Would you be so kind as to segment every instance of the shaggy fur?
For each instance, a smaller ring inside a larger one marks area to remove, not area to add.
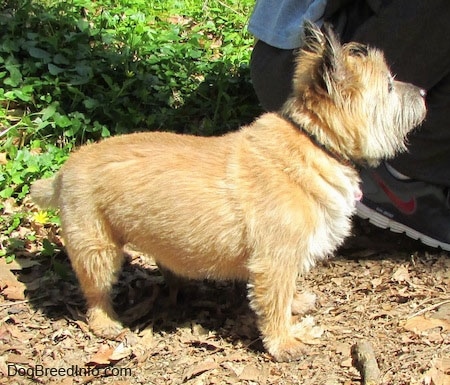
[[[124,245],[131,244],[153,257],[158,264],[176,275],[194,279],[236,279],[248,281],[250,303],[258,318],[258,324],[265,346],[275,359],[280,361],[300,358],[304,349],[300,330],[292,320],[292,310],[301,309],[300,297],[294,300],[298,275],[305,273],[319,261],[332,254],[350,232],[350,218],[360,195],[358,174],[352,163],[368,162],[372,165],[404,148],[405,135],[425,117],[424,94],[419,88],[393,80],[381,52],[355,44],[341,46],[331,31],[323,33],[311,24],[306,24],[305,45],[299,53],[293,93],[280,114],[264,114],[252,124],[220,137],[207,138],[158,132],[124,135],[83,147],[72,155],[53,179],[36,181],[31,192],[33,199],[42,207],[59,207],[67,251],[88,303],[90,328],[99,335],[114,336],[122,328],[110,303],[110,290],[122,265]]]

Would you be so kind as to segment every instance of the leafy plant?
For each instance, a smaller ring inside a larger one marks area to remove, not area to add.
[[[0,77],[3,83],[0,94],[4,108],[15,113],[22,110],[21,125],[28,137],[55,138],[64,143],[75,138],[77,142],[143,129],[151,130],[163,129],[204,134],[217,134],[235,128],[255,115],[257,104],[250,86],[247,64],[252,41],[243,28],[251,1],[240,2],[237,9],[217,1],[204,2],[194,1],[187,7],[176,1],[124,1],[120,2],[74,0],[70,2],[43,1],[7,2],[0,14],[0,31],[2,35],[0,46]]]
[[[71,147],[67,145],[63,150],[51,144],[44,144],[38,140],[33,140],[28,147],[19,148],[9,140],[1,146],[7,154],[10,160],[0,167],[0,198],[9,198],[13,196],[21,200],[28,194],[31,181],[42,176],[49,176],[55,172],[65,160]]]
[[[107,0],[72,0],[65,2],[53,0],[6,0],[0,3],[0,150],[0,228],[1,242],[0,253],[15,248],[12,234],[27,224],[27,220],[38,222],[54,218],[54,214],[39,213],[32,218],[25,211],[8,212],[5,202],[14,199],[19,205],[26,199],[32,180],[53,174],[62,164],[75,146],[113,135],[142,130],[166,130],[199,135],[219,135],[251,121],[260,111],[251,86],[248,65],[253,40],[244,28],[254,3],[250,0],[125,0],[121,1]]]

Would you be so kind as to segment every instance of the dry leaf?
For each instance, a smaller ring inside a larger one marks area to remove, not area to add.
[[[450,370],[450,358],[442,358],[437,360],[433,367],[425,373],[425,375],[423,379],[423,383],[434,385],[450,385],[450,374],[448,374]]]
[[[211,40],[210,50],[211,49],[219,48],[221,47],[223,43],[222,39],[213,37]]]
[[[56,382],[55,385],[71,385],[75,382],[74,381],[73,377],[67,377],[63,378],[60,382]],[[117,385],[116,383],[115,385]]]
[[[178,15],[174,15],[167,17],[166,21],[167,20],[170,23],[176,25],[180,25],[182,26],[190,24],[192,21],[192,19],[184,16]]]
[[[147,328],[145,329],[139,333],[139,337],[141,337],[139,344],[141,346],[148,349],[153,348],[155,344],[155,340],[154,336],[153,331],[151,328]]]
[[[9,266],[6,262],[4,258],[0,258],[0,288],[5,287],[9,281],[15,281],[17,280],[13,273],[11,273]]]
[[[352,357],[350,357],[343,359],[340,363],[340,364],[342,367],[351,368],[353,365],[353,361]]]
[[[442,319],[445,320],[450,321],[450,303],[446,303],[438,307],[437,311],[430,316],[432,318]]]
[[[120,380],[118,381],[114,380],[113,384],[116,385],[131,385],[132,383],[128,380]]]
[[[337,354],[341,354],[341,355],[350,357],[351,353],[351,345],[347,343],[337,341],[334,345],[335,350]]]
[[[109,361],[118,361],[129,356],[132,352],[132,351],[131,347],[127,347],[122,341],[114,350],[109,357]]]
[[[206,329],[200,324],[193,322],[191,327],[192,331],[192,334],[195,336],[208,336],[209,332],[210,331]]]
[[[447,331],[450,330],[450,322],[446,320],[434,318],[426,318],[423,316],[417,316],[407,320],[403,325],[405,329],[413,332],[418,333],[431,329],[438,327],[441,327],[442,329]]]
[[[402,265],[393,273],[392,278],[393,281],[400,282],[410,281],[410,277],[409,274],[408,269],[406,266]]]
[[[450,374],[450,357],[445,357],[438,359],[435,365],[440,371]]]
[[[382,281],[383,281],[381,277],[377,278],[375,278],[371,280],[372,287],[374,288],[374,289],[380,285],[381,285]]]
[[[0,372],[5,378],[8,374],[8,368],[6,363],[6,359],[5,356],[0,356]]]
[[[26,288],[26,286],[22,283],[16,280],[14,281],[11,280],[6,282],[1,282],[0,286],[5,288],[0,292],[8,299],[11,300],[24,300],[25,296],[24,292]]]
[[[219,368],[219,364],[216,362],[212,360],[206,360],[206,361],[191,367],[187,369],[183,377],[183,382],[185,382],[190,379],[203,373],[214,369]]]
[[[185,342],[191,344],[194,346],[198,347],[202,347],[208,350],[213,350],[211,351],[218,350],[223,350],[223,346],[219,343],[214,342],[216,341],[205,339],[197,340],[190,340]]]
[[[247,356],[245,354],[241,353],[234,353],[224,357],[218,358],[218,362],[222,364],[222,363],[229,362],[236,362],[245,361],[247,360]]]
[[[239,376],[239,379],[242,380],[258,382],[264,377],[264,375],[262,371],[254,366],[250,365],[246,365]]]
[[[149,356],[154,348],[157,344],[157,341],[154,336],[152,327],[148,327],[139,333],[137,343],[133,345],[132,349],[135,357],[139,362],[144,362]]]
[[[0,155],[0,165],[6,165],[8,162],[7,157],[7,153],[5,152],[1,152]]]
[[[344,282],[344,279],[342,278],[331,278],[331,281],[338,286],[342,286]]]
[[[132,353],[131,347],[126,346],[122,341],[116,348],[106,345],[102,345],[99,350],[89,361],[87,365],[107,365],[114,361],[115,362],[127,357]]]
[[[18,281],[16,276],[11,272],[11,267],[15,266],[14,262],[12,263],[6,263],[5,258],[0,258],[0,289],[2,289],[2,293],[7,299],[14,300],[24,300],[25,298],[24,292],[26,287],[22,282]]]
[[[299,340],[304,343],[310,345],[320,344],[321,343],[319,339],[322,335],[325,329],[319,326],[315,326],[314,318],[310,316],[307,316],[302,319],[302,321],[294,326],[294,332]]]
[[[87,364],[88,365],[108,365],[110,362],[110,357],[114,351],[114,348],[109,346],[110,345],[102,345],[96,354],[91,358]]]
[[[16,201],[13,199],[15,198],[10,198],[2,200],[3,210],[3,214],[8,215],[13,214],[18,211],[18,207]]]
[[[20,354],[11,353],[9,354],[8,355],[6,361],[9,363],[15,364],[26,365],[30,365],[30,360],[26,357],[25,357]]]
[[[34,335],[32,332],[23,332],[15,325],[8,325],[9,332],[13,338],[14,338],[22,343],[27,343],[31,339],[33,339]],[[21,326],[22,327],[28,327],[28,324],[24,321]]]

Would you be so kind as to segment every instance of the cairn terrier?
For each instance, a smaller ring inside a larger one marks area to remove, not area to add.
[[[151,256],[165,270],[179,276],[194,279],[247,280],[250,306],[255,311],[264,346],[275,359],[281,361],[297,359],[303,355],[302,331],[293,320],[291,312],[300,305],[294,299],[297,278],[334,251],[350,233],[355,202],[361,195],[356,165],[374,165],[404,149],[406,135],[425,118],[424,90],[410,84],[394,81],[381,51],[354,43],[342,45],[330,29],[320,30],[309,22],[305,26],[304,46],[299,50],[293,82],[293,92],[280,112],[264,114],[249,125],[220,137],[199,137],[160,132],[139,133],[115,137],[83,147],[71,155],[60,171],[51,179],[37,181],[32,187],[31,196],[40,207],[59,207],[66,248],[88,304],[88,317],[91,330],[102,336],[115,336],[122,327],[111,305],[110,292],[124,260],[123,247],[128,244]]]

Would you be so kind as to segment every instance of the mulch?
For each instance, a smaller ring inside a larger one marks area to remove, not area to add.
[[[155,264],[137,253],[131,251],[114,292],[116,310],[129,328],[112,341],[96,337],[89,330],[84,316],[85,304],[61,243],[57,227],[26,223],[12,235],[23,241],[14,263],[6,264],[4,257],[0,261],[0,384],[119,384],[271,384],[352,385],[363,384],[362,371],[355,363],[351,348],[362,342],[370,344],[381,376],[373,384],[450,385],[450,259],[447,253],[425,247],[403,236],[377,229],[355,218],[355,235],[347,241],[335,257],[320,265],[299,281],[299,290],[315,293],[317,297],[316,308],[302,320],[321,331],[321,337],[309,340],[308,353],[303,360],[287,363],[277,363],[264,351],[256,328],[255,317],[247,304],[245,284],[230,282],[185,282],[175,303]],[[51,256],[42,255],[42,241],[48,237],[59,246]]]

